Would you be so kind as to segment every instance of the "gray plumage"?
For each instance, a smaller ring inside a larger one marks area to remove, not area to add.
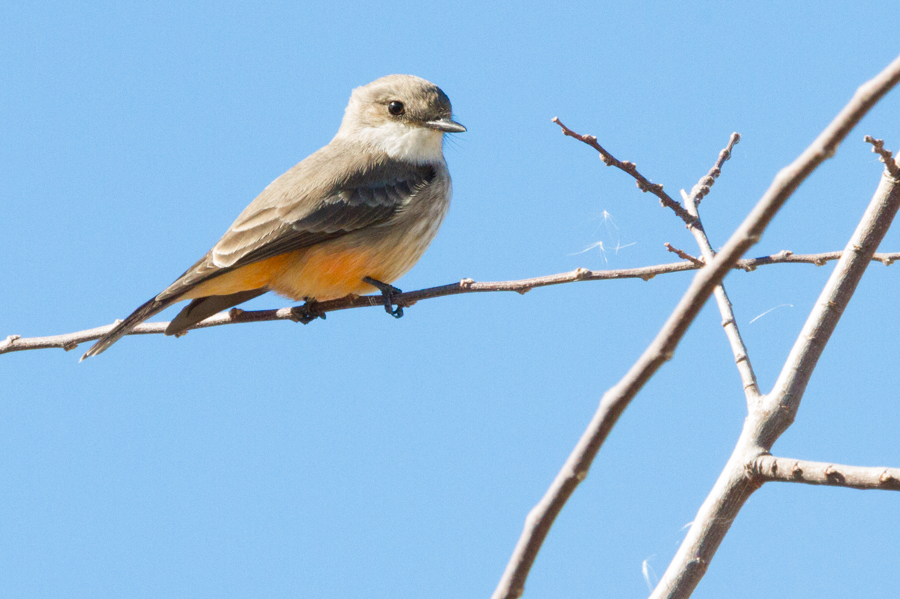
[[[271,290],[295,299],[329,299],[336,293],[347,295],[347,281],[332,288],[306,273],[303,249],[339,254],[357,248],[384,258],[382,272],[364,274],[389,284],[416,263],[435,234],[450,202],[451,182],[442,153],[441,136],[446,132],[462,132],[465,128],[451,120],[451,105],[445,94],[433,84],[412,76],[392,75],[353,91],[338,134],[330,143],[273,181],[239,216],[213,248],[178,279],[105,335],[81,359],[99,354],[141,322],[178,301],[193,299],[166,329],[166,334],[178,334],[209,316]],[[289,270],[256,289],[231,288],[228,273],[293,251],[298,258]],[[400,114],[393,114],[398,104],[403,108]],[[358,289],[371,288],[359,281]],[[230,291],[216,291],[217,285]]]

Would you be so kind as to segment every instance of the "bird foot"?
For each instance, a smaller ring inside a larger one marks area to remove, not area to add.
[[[308,299],[303,305],[291,307],[290,320],[304,324],[308,324],[318,318],[326,319],[326,314],[318,309],[316,300],[312,299]]]
[[[402,290],[391,285],[377,280],[370,277],[364,277],[363,280],[366,283],[375,287],[381,291],[385,309],[386,312],[396,318],[401,318],[403,315],[403,308],[400,304],[396,304],[396,309],[393,309],[395,295],[402,293]]]

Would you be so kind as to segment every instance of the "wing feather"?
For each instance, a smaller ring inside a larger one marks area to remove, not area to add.
[[[202,282],[242,266],[339,237],[360,229],[387,223],[408,204],[414,195],[434,180],[436,172],[432,165],[418,165],[386,160],[384,156],[367,156],[363,163],[366,168],[354,170],[346,156],[322,155],[327,150],[336,148],[331,145],[311,156],[277,179],[245,209],[226,233],[210,251],[155,299],[160,300],[180,295]],[[323,177],[319,168],[328,165],[333,173],[337,164],[337,176]]]

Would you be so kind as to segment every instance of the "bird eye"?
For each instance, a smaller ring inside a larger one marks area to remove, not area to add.
[[[392,101],[388,106],[388,110],[391,115],[398,116],[403,114],[405,109],[403,103],[398,101]]]

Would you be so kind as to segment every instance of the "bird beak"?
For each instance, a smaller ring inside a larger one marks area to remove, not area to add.
[[[437,120],[425,122],[424,125],[429,128],[448,133],[458,133],[467,131],[466,127],[448,118],[443,118]]]

